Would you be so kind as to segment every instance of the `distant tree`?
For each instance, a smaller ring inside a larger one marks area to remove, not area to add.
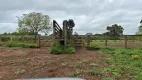
[[[137,32],[136,31],[136,35],[142,35],[142,19],[140,22],[140,25]]]
[[[105,36],[106,35],[110,35],[110,32],[106,32],[101,34]]]
[[[87,33],[84,35],[94,35],[91,33]]]
[[[106,34],[110,36],[112,40],[113,39],[119,39],[120,36],[123,35],[123,30],[124,30],[122,26],[120,25],[115,24],[111,26],[107,26],[107,28],[108,32]]]
[[[7,35],[9,33],[5,32],[1,35]]]
[[[74,21],[72,20],[74,19],[69,19],[68,21],[71,28],[73,28],[75,25]]]
[[[142,24],[142,20],[141,19],[140,24]]]
[[[80,35],[76,32],[74,32],[74,35],[76,36]]]
[[[69,19],[68,22],[70,27],[71,33],[72,35],[73,31],[73,28],[75,25],[74,21],[72,20],[74,19]]]
[[[32,12],[27,14],[22,14],[24,15],[20,17],[16,17],[18,18],[18,23],[19,29],[18,27],[19,32],[24,33],[30,32],[31,33],[35,35],[36,35],[40,32],[48,33],[51,29],[50,23],[50,19],[48,15],[44,15],[41,13]]]
[[[13,32],[10,34],[15,35],[19,35],[19,33],[17,32]]]
[[[104,34],[99,34],[97,33],[93,35],[98,36],[100,36]]]

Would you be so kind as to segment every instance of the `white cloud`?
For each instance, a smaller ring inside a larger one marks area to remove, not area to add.
[[[50,16],[51,19],[57,20],[57,21],[62,27],[62,21],[66,19],[70,19],[70,18],[74,20],[76,25],[74,29],[74,31],[78,32],[80,34],[84,34],[87,32],[98,33],[102,33],[106,31],[106,26],[114,24],[119,24],[123,26],[125,30],[124,31],[125,34],[133,34],[136,32],[139,25],[139,23],[142,18],[142,9],[141,4],[142,6],[142,0],[2,0],[0,4],[0,33],[7,32],[11,32],[16,30],[17,26],[17,20],[16,16],[22,16],[22,14],[23,14],[35,11],[36,12],[41,12]]]

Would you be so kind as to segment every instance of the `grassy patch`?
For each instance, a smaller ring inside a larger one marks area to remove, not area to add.
[[[102,74],[101,70],[100,70],[96,68],[94,68],[94,69],[86,72],[85,74],[90,75],[102,75]]]
[[[79,70],[75,70],[77,71],[71,73],[71,74],[68,75],[71,77],[76,77],[80,75],[81,71]]]
[[[109,49],[105,48],[107,49],[101,49],[101,52],[105,54],[106,55],[110,55],[110,56],[108,59],[107,57],[105,61],[108,66],[107,68],[104,68],[103,73],[108,74],[114,75],[112,76],[118,79],[126,79],[141,80],[142,78],[142,56],[141,52],[142,54],[142,49],[129,49],[117,48]]]
[[[5,45],[8,47],[16,47],[29,48],[35,48],[39,47],[35,44],[22,43],[12,42],[10,42]]]
[[[71,47],[65,47],[60,44],[61,43],[55,42],[51,48],[49,50],[50,53],[55,54],[71,54],[75,52],[75,48]]]

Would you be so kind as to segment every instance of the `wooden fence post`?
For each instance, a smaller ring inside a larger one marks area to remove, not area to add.
[[[87,47],[89,47],[91,39],[90,41],[90,35],[87,35],[86,39],[87,43]]]
[[[125,35],[125,48],[127,48],[127,35]]]
[[[66,48],[67,46],[67,20],[65,20],[64,22],[63,20],[63,24],[64,36],[64,44]]]
[[[105,45],[107,48],[107,34],[105,37]]]

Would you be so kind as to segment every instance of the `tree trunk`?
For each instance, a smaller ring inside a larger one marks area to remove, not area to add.
[[[36,43],[37,35],[39,33],[35,32],[35,41]]]

